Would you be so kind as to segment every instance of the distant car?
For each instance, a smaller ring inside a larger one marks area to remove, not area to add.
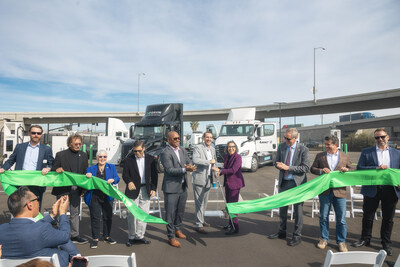
[[[388,141],[388,146],[393,148],[397,149],[398,147],[397,143],[393,141]]]

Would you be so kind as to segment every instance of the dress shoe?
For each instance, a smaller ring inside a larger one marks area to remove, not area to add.
[[[210,224],[209,223],[203,222],[203,227],[210,227]]]
[[[360,240],[351,244],[353,245],[351,246],[356,247],[360,247],[364,246],[364,245],[369,247],[370,245],[370,241]]]
[[[228,229],[232,228],[232,225],[230,224],[226,225],[222,228],[225,230],[229,230]]]
[[[172,246],[175,247],[180,248],[181,246],[180,242],[176,239],[174,238],[170,239],[169,239],[168,243]]]
[[[339,243],[338,242],[338,247],[340,252],[348,252],[348,250],[346,244],[343,242]]]
[[[317,246],[319,249],[325,249],[327,245],[327,243],[328,243],[325,239],[321,238],[318,243]]]
[[[183,239],[186,239],[187,238],[186,235],[183,234],[182,231],[179,230],[175,232],[176,237]]]
[[[277,233],[269,235],[268,238],[271,239],[278,239],[276,238],[282,239],[286,239],[286,233],[281,232],[277,232]]]
[[[84,244],[89,242],[89,240],[85,238],[78,236],[74,237],[71,237],[71,241],[74,243],[80,244]]]
[[[224,233],[227,235],[231,235],[238,234],[239,233],[239,229],[237,228],[233,229],[235,228],[230,228],[230,230]]]
[[[388,256],[392,256],[393,255],[393,251],[391,247],[389,246],[385,246],[387,247],[383,247],[383,250],[385,250]]]
[[[299,236],[293,236],[293,237],[288,243],[289,246],[296,246],[300,244],[301,242],[301,237]]]
[[[202,227],[199,227],[195,228],[195,230],[196,231],[201,234],[208,234],[207,230],[206,232],[205,229]]]
[[[126,246],[130,247],[131,246],[135,244],[149,244],[152,242],[149,240],[147,240],[144,238],[140,239],[129,239],[127,243],[126,242]]]
[[[90,244],[90,248],[92,249],[96,249],[98,246],[98,240],[92,240]]]

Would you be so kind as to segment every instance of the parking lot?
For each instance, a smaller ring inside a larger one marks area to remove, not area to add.
[[[100,241],[98,249],[90,249],[89,244],[77,245],[83,256],[102,254],[128,255],[132,252],[136,253],[138,266],[297,266],[322,266],[327,250],[321,250],[315,247],[319,237],[319,215],[312,217],[310,200],[304,204],[304,222],[302,242],[299,246],[289,247],[284,240],[271,240],[266,237],[278,230],[279,216],[275,213],[272,219],[270,211],[239,215],[240,233],[234,236],[226,236],[222,227],[227,224],[227,219],[223,217],[207,217],[207,222],[211,224],[206,235],[202,235],[194,231],[194,206],[192,189],[189,185],[189,196],[184,219],[184,232],[189,238],[181,242],[182,248],[177,249],[168,245],[167,241],[165,225],[148,224],[146,238],[151,241],[151,245],[134,245],[130,247],[125,246],[127,239],[127,221],[114,214],[111,236],[118,242],[115,246]],[[245,201],[273,194],[274,179],[278,177],[278,172],[273,166],[264,166],[255,173],[244,172],[246,187],[241,190],[241,196]],[[347,218],[348,234],[347,243],[349,250],[354,250],[349,244],[360,238],[362,214],[357,213],[355,218]],[[397,213],[392,235],[394,256],[388,257],[389,261],[395,261],[400,251],[399,216]],[[379,216],[374,225],[372,247],[368,248],[364,247],[358,250],[377,251],[381,248],[379,236],[381,219]],[[86,205],[84,204],[80,233],[90,239],[90,226],[89,211]],[[7,196],[2,192],[0,196],[0,223],[9,222],[10,216],[7,210],[6,203]],[[223,203],[215,201],[218,190],[212,190],[208,210],[212,210],[223,209]],[[48,211],[55,199],[50,193],[50,188],[48,188],[44,198],[44,209]],[[330,242],[327,248],[337,252],[334,231],[335,222],[331,222]],[[349,153],[353,163],[358,161],[359,153]],[[293,221],[289,221],[288,232],[290,239],[293,226]],[[310,152],[311,164],[317,152]],[[159,188],[161,188],[163,175],[159,174]],[[121,178],[120,189],[123,193],[125,186]],[[362,203],[357,201],[356,205],[359,209]],[[350,202],[347,203],[348,210],[350,210]],[[159,191],[162,202],[162,192]],[[314,178],[314,175],[310,175],[310,179]],[[163,201],[161,205],[163,211]]]

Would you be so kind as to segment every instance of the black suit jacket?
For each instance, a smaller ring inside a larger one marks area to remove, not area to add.
[[[71,157],[71,153],[73,153],[70,149],[66,149],[57,153],[53,164],[52,171],[56,171],[57,168],[62,167],[64,171],[72,172]],[[81,151],[78,152],[79,161],[78,170],[79,168],[78,174],[85,174],[88,167],[88,157],[86,153]],[[52,194],[56,196],[64,194],[69,193],[71,189],[71,186],[68,186],[64,187],[53,187]]]
[[[137,199],[141,185],[141,177],[138,168],[135,155],[131,155],[131,156],[127,158],[124,164],[123,173],[122,177],[126,184],[125,195],[132,199]],[[148,194],[150,195],[150,191],[152,190],[156,191],[157,187],[158,179],[158,175],[156,161],[153,156],[144,153],[145,161],[145,173],[146,189]],[[128,186],[129,182],[133,182],[136,188],[135,190],[129,190]]]

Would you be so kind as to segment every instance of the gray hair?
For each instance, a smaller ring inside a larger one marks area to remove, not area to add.
[[[337,136],[333,135],[329,135],[325,137],[324,140],[327,141],[328,141],[337,146],[339,145],[339,140]]]
[[[290,133],[292,136],[292,138],[296,138],[297,140],[298,136],[298,130],[295,128],[288,128],[286,131],[286,133]]]
[[[97,157],[101,154],[103,154],[107,155],[107,154],[106,150],[102,149],[100,150],[98,150],[96,154],[96,158]]]

